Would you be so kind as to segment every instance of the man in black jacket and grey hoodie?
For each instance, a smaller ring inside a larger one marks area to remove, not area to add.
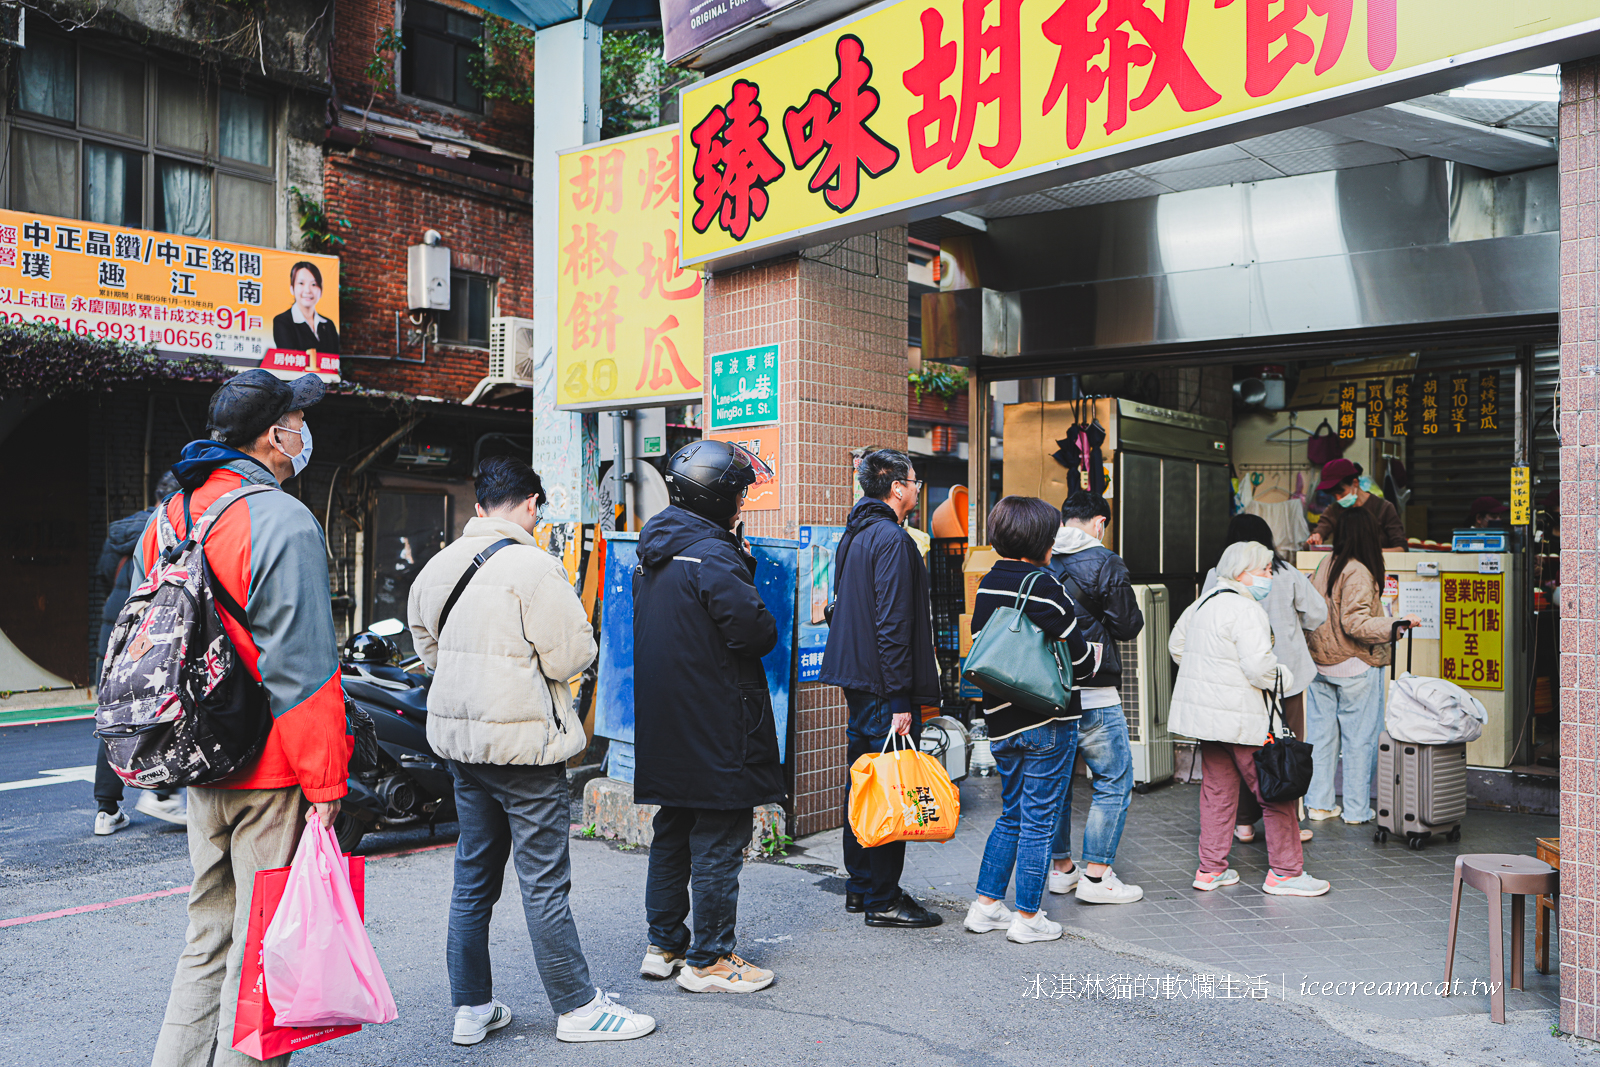
[[[1071,848],[1071,779],[1070,775],[1052,850],[1053,865],[1046,882],[1051,893],[1063,894],[1075,889],[1079,902],[1123,904],[1142,900],[1142,888],[1122,883],[1111,868],[1122,834],[1133,785],[1131,752],[1120,694],[1121,665],[1114,642],[1135,639],[1145,625],[1123,559],[1102,544],[1111,511],[1103,496],[1080,489],[1073,491],[1061,507],[1062,521],[1049,566],[1071,594],[1086,640],[1102,643],[1104,651],[1099,670],[1077,684],[1083,715],[1078,724],[1078,753],[1094,775],[1094,794],[1083,834],[1082,867],[1073,864]]]
[[[714,440],[687,445],[670,459],[666,479],[673,504],[648,521],[640,534],[634,578],[635,802],[662,806],[654,818],[645,903],[651,940],[640,969],[646,977],[671,978],[690,991],[755,992],[771,984],[774,974],[744,961],[733,951],[742,854],[751,842],[755,806],[781,802],[786,793],[770,696],[761,657],[775,647],[779,630],[753,582],[758,563],[731,531],[760,461],[739,447]],[[685,922],[690,910],[691,881],[695,924],[693,942]]]
[[[921,485],[905,452],[883,448],[865,453],[857,463],[858,480],[865,495],[853,507],[835,556],[835,601],[819,680],[843,688],[848,705],[848,761],[883,750],[891,732],[905,735],[915,749],[921,731],[920,706],[941,703],[941,691],[933,641],[929,576],[921,554],[901,524],[915,505]],[[844,857],[849,876],[846,888],[846,911],[863,912],[868,926],[923,928],[937,926],[943,920],[899,888],[906,847],[901,841],[864,849],[851,830],[847,797],[843,835]]]

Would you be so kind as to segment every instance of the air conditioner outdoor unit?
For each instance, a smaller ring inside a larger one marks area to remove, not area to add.
[[[1144,628],[1134,640],[1118,642],[1117,646],[1122,665],[1121,689],[1122,705],[1126,717],[1135,783],[1149,785],[1171,778],[1175,772],[1173,742],[1168,730],[1168,714],[1173,683],[1171,662],[1167,647],[1171,628],[1169,596],[1165,585],[1133,585],[1132,589],[1145,619]]]
[[[490,324],[489,378],[500,381],[532,383],[534,374],[534,323],[532,319],[506,316],[492,318]]]

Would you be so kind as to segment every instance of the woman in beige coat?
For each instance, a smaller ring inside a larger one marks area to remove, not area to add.
[[[1415,615],[1396,620],[1384,614],[1380,595],[1384,572],[1380,524],[1366,509],[1352,509],[1341,519],[1336,551],[1319,565],[1311,584],[1328,599],[1328,620],[1311,633],[1308,643],[1318,673],[1307,692],[1306,739],[1313,747],[1313,777],[1305,800],[1311,820],[1329,820],[1342,814],[1347,824],[1363,824],[1373,818],[1370,799],[1384,705],[1383,669],[1390,661],[1390,643],[1395,625],[1417,625],[1420,621]],[[1333,777],[1343,748],[1343,809],[1336,805]]]

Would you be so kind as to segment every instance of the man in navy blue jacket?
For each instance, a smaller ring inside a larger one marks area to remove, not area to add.
[[[933,640],[929,578],[922,556],[901,524],[914,506],[921,487],[906,453],[884,448],[865,454],[858,462],[858,479],[865,496],[854,505],[835,557],[835,601],[819,680],[843,688],[848,705],[848,760],[883,749],[891,732],[906,735],[914,748],[920,734],[920,706],[942,702]],[[899,887],[905,852],[904,841],[864,849],[851,829],[847,799],[843,835],[845,861],[848,872],[846,911],[863,912],[868,926],[923,928],[939,925],[942,917],[925,909]]]

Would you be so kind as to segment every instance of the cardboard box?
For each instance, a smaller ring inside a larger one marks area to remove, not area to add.
[[[1053,458],[1058,442],[1078,418],[1097,419],[1107,432],[1107,439],[1101,447],[1103,463],[1111,467],[1117,445],[1115,407],[1116,399],[1102,398],[1091,402],[1049,401],[1012,404],[1004,407],[1005,462],[1002,477],[1003,495],[1037,496],[1059,507],[1073,489],[1069,471]],[[1108,475],[1106,497],[1111,500],[1114,488]]]
[[[959,656],[964,659],[970,652],[973,641],[971,630],[972,614],[962,614],[959,618]]]
[[[987,545],[973,547],[969,549],[963,566],[966,614],[970,616],[974,611],[975,598],[979,584],[983,578],[999,558],[995,550]]]

